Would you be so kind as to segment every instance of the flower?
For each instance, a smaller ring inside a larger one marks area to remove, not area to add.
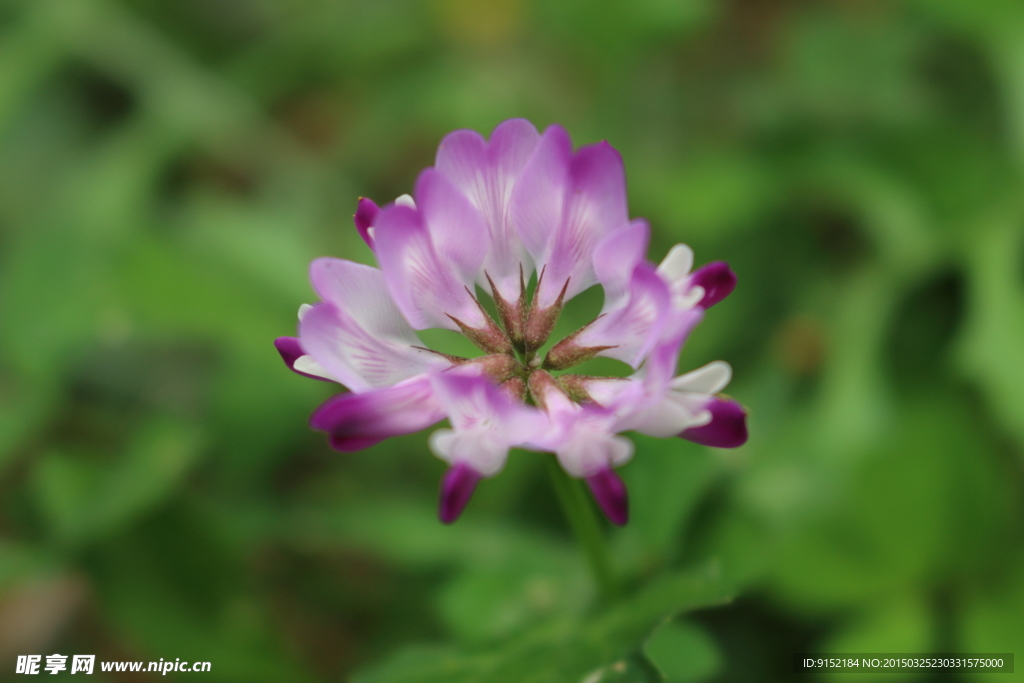
[[[731,368],[721,361],[676,377],[676,360],[686,339],[708,309],[733,291],[736,277],[726,264],[718,261],[691,272],[694,257],[688,246],[675,245],[658,267],[646,260],[650,229],[644,219],[629,220],[622,157],[605,141],[575,150],[566,131],[555,124],[540,134],[524,119],[502,122],[487,140],[472,130],[453,131],[440,144],[434,166],[420,173],[412,193],[382,207],[360,198],[353,222],[376,258],[379,268],[330,257],[312,262],[309,275],[319,303],[300,306],[298,337],[280,337],[274,342],[284,362],[298,374],[343,385],[349,390],[330,398],[312,414],[311,427],[327,433],[331,447],[344,452],[360,450],[395,435],[413,433],[448,418],[450,425],[431,434],[429,448],[450,466],[441,483],[439,517],[447,524],[459,517],[480,479],[500,473],[513,447],[553,453],[567,474],[585,480],[607,518],[620,525],[629,519],[626,486],[613,470],[633,457],[633,444],[619,433],[630,430],[661,437],[679,436],[709,446],[735,447],[746,441],[746,411],[736,402],[717,394],[730,380]],[[604,289],[604,307],[596,319],[541,354],[567,301],[596,283]],[[484,354],[477,358],[457,357],[426,349],[415,332],[438,327],[462,333]],[[596,356],[618,359],[634,369],[629,377],[593,377],[563,372]],[[477,287],[494,300],[497,321],[479,301]],[[531,296],[527,285],[537,275]]]

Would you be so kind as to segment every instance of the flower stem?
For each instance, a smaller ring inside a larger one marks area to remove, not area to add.
[[[583,483],[579,480],[572,478],[562,470],[555,457],[548,457],[548,468],[556,493],[576,537],[585,552],[595,580],[604,599],[611,600],[616,596],[618,589],[598,517],[595,510],[584,489]]]

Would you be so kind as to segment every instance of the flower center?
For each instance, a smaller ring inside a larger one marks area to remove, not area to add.
[[[590,323],[553,345],[543,356],[539,353],[547,342],[562,312],[568,280],[564,283],[556,302],[546,307],[538,305],[537,295],[545,272],[540,273],[532,298],[528,300],[526,283],[520,267],[520,294],[514,301],[506,301],[488,275],[497,321],[470,291],[486,323],[478,328],[473,328],[452,317],[464,337],[487,355],[474,358],[452,355],[421,347],[444,357],[454,364],[476,363],[481,366],[484,373],[510,395],[520,401],[543,406],[545,392],[556,389],[578,404],[593,402],[586,390],[586,382],[598,377],[576,374],[553,375],[592,359],[610,346],[581,346],[575,342],[576,338]]]

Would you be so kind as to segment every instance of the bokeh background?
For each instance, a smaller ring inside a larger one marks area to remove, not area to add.
[[[436,522],[437,462],[420,433],[349,455],[333,453],[305,420],[331,388],[287,372],[271,343],[293,332],[297,306],[314,298],[305,277],[309,260],[322,254],[371,261],[350,220],[359,195],[385,202],[408,190],[446,132],[468,126],[484,133],[513,115],[566,126],[579,145],[607,138],[626,159],[631,213],[653,223],[652,260],[683,240],[701,262],[728,260],[740,284],[694,333],[680,361],[684,371],[721,357],[736,370],[728,392],[750,408],[751,442],[735,452],[637,437],[638,455],[621,471],[632,492],[633,521],[608,535],[618,571],[637,590],[673,572],[704,566],[736,599],[659,625],[661,638],[631,641],[629,662],[593,659],[594,681],[732,681],[829,680],[790,672],[796,652],[1024,652],[1024,5],[1017,0],[492,0],[1,0],[0,5],[0,679],[12,678],[16,654],[96,654],[99,660],[211,660],[205,681],[560,681],[556,666],[522,645],[560,638],[594,619],[593,586],[545,476],[543,455],[516,452],[503,475],[482,484],[463,519],[450,528]],[[902,674],[886,680],[963,681],[986,676]],[[526,661],[520,674],[484,665],[502,659]],[[96,680],[148,681],[155,676],[96,673]],[[585,307],[566,326],[587,322]]]

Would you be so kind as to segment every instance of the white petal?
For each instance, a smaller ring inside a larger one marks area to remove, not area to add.
[[[673,288],[673,307],[677,310],[687,310],[691,309],[695,306],[704,298],[705,292],[704,288],[698,285],[685,289],[685,283],[677,283]]]
[[[581,425],[570,438],[566,440],[556,452],[559,461],[565,471],[572,476],[580,478],[591,476],[610,466],[614,467],[626,462],[632,457],[634,450],[633,443],[628,439],[605,432],[589,429]]]
[[[415,201],[411,195],[407,194],[403,194],[396,198],[394,203],[398,206],[405,206],[413,209],[417,209]]]
[[[618,402],[621,395],[629,389],[631,383],[636,383],[636,380],[624,378],[616,378],[612,379],[599,379],[586,382],[586,389],[589,396],[598,404],[604,407],[608,407]]]
[[[670,393],[660,401],[633,415],[631,420],[624,421],[622,428],[634,430],[644,434],[658,438],[667,438],[678,435],[687,428],[702,426],[711,421],[711,413],[706,410],[696,408],[687,401],[680,399],[679,395]]]
[[[294,370],[311,375],[313,375],[334,381],[338,381],[335,377],[330,374],[328,370],[319,363],[310,355],[303,355],[296,359],[293,366]]]
[[[429,448],[438,458],[450,464],[455,464],[452,456],[453,450],[453,442],[456,434],[453,430],[447,429],[439,429],[430,434],[428,441]]]
[[[314,306],[307,304],[301,304],[298,310],[298,318],[300,322],[304,317]]]
[[[692,249],[684,244],[676,244],[670,250],[657,269],[657,272],[665,278],[670,283],[676,282],[687,276],[693,265],[694,259],[694,255]]]
[[[672,391],[706,394],[716,394],[726,387],[731,379],[732,370],[730,365],[723,361],[715,361],[703,367],[681,376],[674,378],[671,383]]]
[[[491,430],[486,428],[465,431],[439,430],[431,435],[429,442],[431,449],[439,458],[452,464],[463,462],[469,464],[476,472],[485,477],[493,476],[502,470],[507,459],[508,446],[495,438]]]

